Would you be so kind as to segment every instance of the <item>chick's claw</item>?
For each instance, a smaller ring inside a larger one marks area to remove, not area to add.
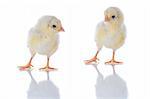
[[[123,62],[115,61],[116,60],[111,60],[107,62],[104,63],[107,65],[118,65],[123,64]]]
[[[54,71],[58,70],[56,68],[48,67],[43,67],[45,68],[41,68],[38,70],[46,72]]]
[[[94,62],[94,64],[97,63],[98,63],[99,59],[95,57],[89,60],[85,60],[84,63],[87,65],[93,64]]]
[[[33,65],[29,64],[28,64],[24,66],[18,66],[19,70],[22,71],[27,71],[32,70]]]

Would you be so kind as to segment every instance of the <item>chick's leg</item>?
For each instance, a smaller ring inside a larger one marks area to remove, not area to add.
[[[45,67],[38,69],[42,71],[48,72],[53,71],[58,69],[54,68],[53,68],[49,66],[49,57],[47,57],[47,63]]]
[[[98,50],[93,58],[92,58],[88,60],[86,60],[84,61],[86,65],[92,64],[94,61],[96,64],[99,59],[98,60],[97,56],[99,52],[99,50]]]
[[[118,65],[124,63],[122,62],[116,61],[115,58],[115,51],[113,51],[113,55],[111,60],[107,62],[105,62],[105,64],[110,65]]]
[[[35,54],[33,54],[30,59],[28,63],[24,66],[20,66],[19,69],[21,71],[26,71],[31,69],[32,66],[33,68],[33,65],[31,64],[33,57],[34,59]]]

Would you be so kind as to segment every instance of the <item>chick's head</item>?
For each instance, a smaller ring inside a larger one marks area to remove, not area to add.
[[[54,16],[45,16],[41,17],[38,21],[38,22],[35,27],[43,32],[48,32],[57,33],[65,30],[63,28],[61,22],[61,21]]]
[[[114,24],[122,24],[124,20],[123,14],[119,8],[115,7],[110,7],[106,9],[104,13],[105,17],[105,22],[108,22]]]

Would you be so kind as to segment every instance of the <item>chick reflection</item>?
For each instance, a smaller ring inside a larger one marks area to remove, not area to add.
[[[29,74],[31,78],[31,82],[27,93],[27,99],[60,99],[59,92],[59,90],[56,85],[55,85],[49,80],[41,81],[38,83],[36,82],[32,75],[30,71],[28,71]]]
[[[113,65],[112,68],[113,66],[113,74],[108,76],[105,78],[103,78],[103,75],[98,71],[97,67],[98,66],[94,66],[95,68],[98,72],[97,82],[96,83],[95,87],[96,91],[96,95],[97,99],[127,99],[127,88],[126,83],[120,76],[115,73],[115,69]]]

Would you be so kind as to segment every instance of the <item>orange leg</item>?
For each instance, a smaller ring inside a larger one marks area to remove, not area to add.
[[[33,57],[34,59],[35,53],[30,59],[28,63],[24,66],[19,66],[19,70],[22,71],[26,71],[31,69],[32,66],[33,68],[33,65],[31,64]]]
[[[113,55],[111,60],[107,62],[105,62],[105,64],[110,65],[118,65],[124,63],[122,62],[116,61],[115,58],[115,51],[113,51]]]
[[[48,72],[53,71],[58,69],[54,68],[53,68],[49,66],[49,57],[47,57],[47,65],[45,67],[38,69],[42,71]]]
[[[98,60],[97,56],[99,52],[99,50],[98,50],[93,58],[92,58],[88,60],[86,60],[84,61],[86,65],[92,64],[94,61],[96,64],[99,59]]]

